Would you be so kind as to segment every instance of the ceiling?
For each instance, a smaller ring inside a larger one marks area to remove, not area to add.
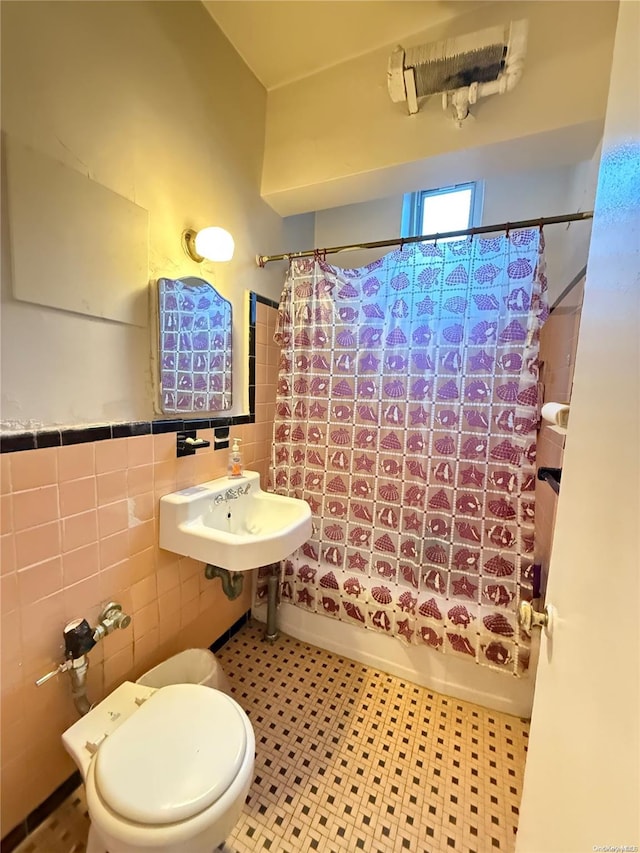
[[[241,0],[203,0],[205,7],[237,51],[268,91],[373,50],[393,43],[414,33],[445,22],[478,6],[481,0],[242,0]]]

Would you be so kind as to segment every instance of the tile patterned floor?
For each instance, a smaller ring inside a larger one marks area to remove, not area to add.
[[[238,700],[250,716],[255,731],[257,752],[255,778],[241,818],[223,853],[296,853],[317,850],[326,853],[365,850],[375,853],[447,853],[451,851],[489,853],[514,850],[528,733],[528,722],[434,692],[283,635],[273,646],[262,643],[262,625],[249,623],[217,653]],[[16,849],[21,853],[81,853],[85,847],[87,827],[86,805],[80,788],[43,825]]]

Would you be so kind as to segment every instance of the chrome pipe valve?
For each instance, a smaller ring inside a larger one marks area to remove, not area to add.
[[[59,674],[74,669],[78,675],[88,664],[87,653],[102,639],[110,633],[119,628],[124,629],[131,623],[131,617],[122,611],[122,606],[116,602],[110,602],[103,607],[99,617],[99,622],[94,630],[85,619],[74,619],[64,627],[63,632],[65,647],[65,661],[52,670],[36,680],[35,685],[40,686]]]
[[[99,616],[99,623],[96,627],[93,633],[93,639],[97,642],[117,629],[124,629],[128,627],[131,622],[131,617],[123,612],[122,607],[118,602],[109,602],[103,609]]]

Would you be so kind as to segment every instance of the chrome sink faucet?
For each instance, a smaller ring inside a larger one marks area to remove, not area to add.
[[[224,494],[217,495],[214,499],[214,504],[217,505],[230,500],[234,500],[249,493],[251,483],[247,483],[245,486],[232,487],[227,489]]]

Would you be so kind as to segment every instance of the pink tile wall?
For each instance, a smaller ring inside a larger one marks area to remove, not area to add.
[[[544,387],[544,402],[570,402],[584,284],[582,281],[571,293],[566,303],[558,305],[548,319],[541,333],[540,354],[542,365],[541,377]],[[536,481],[536,561],[542,564],[542,589],[545,589],[552,548],[556,509],[558,497],[548,484]],[[562,467],[565,437],[551,430],[549,424],[542,422],[538,438],[537,460],[539,466]]]
[[[0,457],[1,507],[1,743],[2,799],[1,830],[3,837],[76,769],[61,746],[60,733],[78,718],[70,696],[68,676],[63,675],[36,689],[34,681],[63,659],[62,628],[67,621],[82,616],[95,625],[102,604],[113,598],[133,617],[130,627],[109,636],[90,652],[90,701],[97,701],[125,679],[134,679],[157,663],[184,648],[210,645],[250,607],[250,576],[240,597],[231,603],[223,594],[219,580],[206,581],[202,564],[157,548],[159,499],[164,494],[226,474],[228,450],[214,452],[211,431],[198,432],[212,444],[192,457],[176,459],[176,434],[146,436],[5,454]],[[232,428],[231,433],[242,438],[246,467],[260,472],[263,486],[267,485],[279,350],[272,341],[276,310],[258,304],[256,332],[256,423]]]

